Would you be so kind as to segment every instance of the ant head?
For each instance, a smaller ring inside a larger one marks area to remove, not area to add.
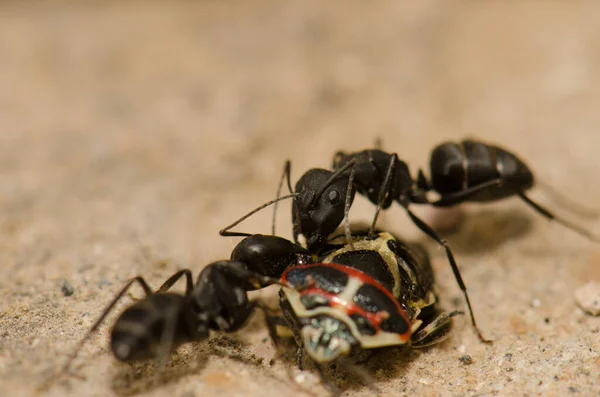
[[[295,191],[298,195],[294,201],[292,217],[293,217],[294,231],[295,236],[302,234],[305,238],[310,251],[326,243],[329,235],[334,232],[344,218],[345,203],[347,194],[351,195],[350,200],[354,199],[354,189],[348,192],[349,176],[322,169],[310,169],[298,181],[295,187]]]

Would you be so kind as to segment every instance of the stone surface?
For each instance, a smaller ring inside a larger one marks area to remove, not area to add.
[[[469,136],[499,144],[522,156],[540,179],[587,208],[599,209],[600,97],[600,4],[592,2],[421,1],[343,2],[259,0],[255,1],[145,2],[1,2],[0,16],[0,396],[33,396],[44,379],[57,371],[127,278],[142,274],[154,288],[180,267],[188,266],[196,273],[210,261],[227,257],[238,239],[218,237],[217,230],[274,196],[285,159],[293,160],[292,179],[311,167],[328,167],[336,150],[361,150],[381,138],[385,149],[397,152],[415,171],[428,165],[429,151],[440,142]],[[389,349],[378,352],[363,366],[382,395],[404,396],[539,395],[600,395],[600,318],[587,315],[574,303],[574,290],[591,280],[600,281],[600,246],[540,217],[515,198],[484,206],[466,206],[460,229],[447,237],[457,256],[481,329],[496,341],[491,347],[480,343],[467,320],[446,343],[423,350]],[[288,359],[278,359],[258,314],[242,332],[183,347],[169,362],[165,374],[156,376],[151,363],[129,366],[116,363],[108,347],[108,335],[115,312],[83,348],[72,372],[42,396],[260,396],[303,395],[302,388],[326,396],[315,372],[296,373],[291,345]],[[448,309],[463,308],[462,298],[442,251],[420,234],[398,207],[382,213],[382,227],[426,244],[432,252],[441,304]],[[349,396],[374,395],[356,376],[340,368],[327,374]],[[266,211],[242,223],[240,230],[268,233],[272,212]],[[291,237],[289,204],[281,204],[277,233]],[[369,221],[374,207],[358,199],[351,214],[353,220]],[[590,216],[572,219],[599,233],[600,221]],[[540,187],[531,195],[551,208],[557,208]],[[64,297],[60,281],[67,280],[75,293]],[[256,293],[273,304],[275,290]],[[473,362],[465,366],[458,360],[468,354]],[[118,305],[117,312],[131,302],[130,296]],[[137,287],[129,295],[142,297]],[[427,208],[414,208],[425,217]]]
[[[578,288],[575,294],[575,298],[578,305],[587,313],[596,316],[600,315],[600,284],[596,282],[592,281],[582,286],[583,287]]]

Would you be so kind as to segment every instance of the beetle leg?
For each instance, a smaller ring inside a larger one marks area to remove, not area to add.
[[[457,315],[464,315],[464,312],[460,311],[453,311],[449,313],[444,312],[440,314],[418,331],[412,335],[411,342],[411,346],[415,348],[421,348],[433,345],[441,342],[447,339],[451,336],[452,326],[452,318]]]

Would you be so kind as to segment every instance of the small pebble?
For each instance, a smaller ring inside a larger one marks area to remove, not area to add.
[[[531,306],[535,308],[539,308],[541,305],[541,300],[536,298],[532,300],[531,305]]]
[[[468,355],[464,355],[460,357],[459,358],[459,362],[460,360],[463,364],[468,365],[473,363],[473,360],[471,356],[467,354]]]
[[[100,279],[97,284],[98,288],[102,289],[105,286],[112,286],[113,283],[104,277]]]
[[[600,316],[600,284],[596,282],[592,281],[587,283],[578,289],[575,293],[575,299],[578,305],[587,313],[594,316]]]
[[[74,289],[72,285],[66,280],[63,279],[61,282],[61,290],[64,296],[69,296],[73,295],[74,291]]]

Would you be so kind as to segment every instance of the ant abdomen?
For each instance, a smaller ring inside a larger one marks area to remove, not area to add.
[[[494,201],[521,193],[533,187],[534,179],[532,173],[525,163],[512,153],[496,146],[470,140],[466,140],[459,142],[446,142],[436,147],[432,152],[430,161],[431,187],[442,196],[459,192],[496,180],[502,182],[480,190],[476,194],[470,195],[468,200],[481,202]]]
[[[165,333],[172,333],[170,350],[191,339],[191,335],[187,332],[188,328],[185,322],[183,310],[185,306],[185,296],[172,293],[157,293],[140,300],[124,311],[117,320],[113,328],[111,336],[111,345],[113,353],[120,361],[128,362],[153,358],[160,355],[160,349],[164,347]]]

